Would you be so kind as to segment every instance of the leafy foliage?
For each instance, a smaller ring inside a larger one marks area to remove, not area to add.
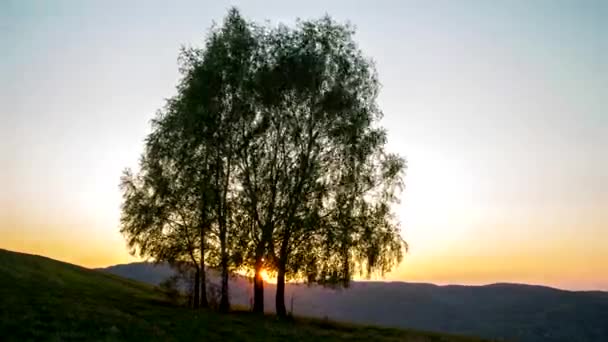
[[[271,29],[248,22],[232,8],[221,27],[212,29],[203,49],[184,49],[180,57],[180,67],[183,77],[178,86],[178,94],[170,100],[154,121],[138,174],[125,173],[122,184],[124,195],[122,230],[131,246],[141,255],[160,261],[189,260],[204,272],[206,261],[222,270],[221,310],[229,309],[228,278],[230,272],[241,269],[254,272],[254,311],[263,312],[263,270],[268,269],[277,275],[277,313],[285,316],[284,291],[286,279],[301,279],[326,285],[347,285],[358,270],[362,275],[383,274],[400,262],[406,246],[391,210],[402,187],[406,160],[385,151],[386,132],[379,124],[382,114],[376,103],[379,85],[373,63],[363,56],[354,41],[352,27],[336,23],[328,16],[312,21],[299,21],[294,29],[282,25]]]

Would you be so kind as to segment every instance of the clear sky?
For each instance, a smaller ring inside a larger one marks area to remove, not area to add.
[[[136,167],[153,113],[174,93],[178,76],[176,59],[180,45],[200,45],[213,20],[220,22],[230,5],[237,5],[246,17],[258,21],[293,23],[296,18],[313,18],[328,13],[340,21],[349,20],[359,28],[356,38],[364,52],[375,60],[383,87],[379,100],[389,132],[390,148],[408,158],[407,186],[399,212],[405,238],[412,247],[403,264],[386,278],[392,280],[479,284],[503,281],[543,284],[572,289],[608,289],[608,1],[459,1],[242,1],[37,1],[1,0],[0,13],[0,248],[35,253],[91,267],[132,261],[119,232],[120,201],[119,178],[124,167]]]

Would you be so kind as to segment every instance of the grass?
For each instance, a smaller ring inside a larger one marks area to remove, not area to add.
[[[300,318],[293,320],[279,320],[273,316],[260,316],[242,311],[224,315],[206,310],[195,310],[175,306],[166,301],[160,291],[148,285],[92,270],[38,256],[12,252],[0,249],[0,341],[81,340],[113,341],[120,340],[147,341],[155,340],[170,341],[286,341],[326,341],[455,341],[470,342],[483,340],[472,338],[434,333],[338,323],[327,320]]]

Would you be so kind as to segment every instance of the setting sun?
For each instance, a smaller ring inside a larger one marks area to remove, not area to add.
[[[271,281],[271,277],[268,274],[266,270],[267,269],[263,269],[260,273],[261,276],[264,281],[265,282],[269,282]]]

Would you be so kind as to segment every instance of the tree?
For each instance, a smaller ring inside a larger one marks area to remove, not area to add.
[[[180,168],[175,166],[176,159],[167,159],[167,152],[172,150],[173,145],[160,138],[161,134],[151,134],[148,139],[146,151],[141,163],[141,169],[138,175],[133,175],[130,170],[126,170],[121,180],[121,187],[123,191],[123,199],[121,223],[121,231],[126,237],[132,253],[147,258],[152,258],[156,263],[165,261],[171,264],[188,263],[195,269],[193,306],[198,307],[199,303],[200,275],[205,269],[198,264],[202,258],[197,253],[200,242],[198,238],[198,214],[195,207],[186,203],[192,203],[193,199],[190,183],[181,176]],[[160,129],[154,133],[161,133]]]
[[[150,211],[144,205],[131,210],[130,189],[137,189],[129,174],[123,180],[125,198],[123,231],[127,236],[132,246],[147,246],[157,241],[162,248],[171,235],[167,226],[180,226],[189,233],[173,237],[176,244],[189,246],[188,251],[175,250],[172,259],[182,255],[190,255],[193,261],[198,257],[201,282],[205,290],[205,261],[220,267],[222,277],[220,310],[227,311],[229,307],[228,277],[231,270],[239,265],[243,252],[238,239],[243,236],[237,232],[233,217],[234,190],[233,173],[236,167],[234,157],[239,143],[235,131],[247,110],[248,101],[247,97],[250,56],[255,46],[248,24],[242,19],[237,11],[233,9],[228,14],[222,27],[211,30],[204,49],[184,49],[180,56],[180,70],[183,76],[177,88],[178,94],[169,100],[164,110],[159,113],[153,123],[153,132],[149,135],[140,172],[144,189],[140,192],[157,209]],[[148,226],[144,229],[134,229],[137,225],[146,224],[142,219],[149,219],[157,224]],[[207,306],[206,291],[202,291],[202,303]],[[158,236],[156,240],[151,239],[151,231]],[[194,246],[198,246],[198,253],[193,251]],[[161,254],[152,254],[158,259]]]
[[[220,118],[223,113],[218,105],[222,103],[221,81],[214,69],[213,57],[206,56],[202,50],[184,49],[180,56],[182,78],[177,88],[178,94],[169,100],[152,122],[152,132],[148,135],[138,175],[134,176],[127,170],[122,180],[124,202],[123,206],[122,231],[128,239],[130,246],[138,248],[141,256],[151,257],[157,261],[176,262],[188,257],[196,271],[194,288],[195,306],[199,303],[199,288],[203,288],[200,301],[202,306],[207,307],[206,288],[206,256],[212,255],[212,262],[218,260],[218,245],[225,243],[225,228],[227,183],[223,167],[224,149],[217,147],[222,138]],[[216,33],[209,41],[209,45],[218,40]],[[227,301],[227,287],[222,296]],[[221,44],[215,43],[216,49],[221,48]],[[226,251],[222,250],[221,255],[225,255]]]
[[[405,162],[397,156],[386,154],[383,149],[386,139],[384,129],[376,127],[381,115],[375,101],[378,90],[378,84],[373,65],[362,56],[352,39],[353,31],[347,26],[339,25],[327,17],[317,21],[301,22],[295,30],[284,27],[265,32],[260,41],[261,64],[257,69],[256,115],[247,128],[242,130],[239,172],[241,204],[248,212],[253,229],[254,263],[254,311],[263,311],[263,283],[259,275],[264,263],[275,268],[277,275],[276,311],[280,315],[285,315],[284,292],[286,278],[302,278],[323,284],[348,283],[353,274],[351,264],[358,266],[365,264],[369,274],[375,270],[386,271],[401,258],[404,245],[393,222],[390,207],[400,186]],[[310,265],[325,265],[320,271]]]
[[[379,124],[382,114],[376,103],[379,85],[373,65],[354,44],[352,27],[338,24],[327,16],[319,20],[300,22],[294,29],[283,26],[270,29],[247,22],[232,8],[221,27],[212,29],[203,49],[184,49],[180,57],[182,77],[177,94],[157,117],[147,142],[140,173],[134,177],[128,173],[122,181],[125,197],[123,229],[131,245],[157,258],[168,259],[189,258],[198,268],[205,284],[205,262],[219,267],[222,275],[220,310],[229,310],[228,276],[237,268],[254,269],[254,311],[263,313],[264,293],[263,270],[270,269],[277,273],[276,309],[280,316],[286,315],[284,300],[285,282],[290,279],[301,279],[326,285],[347,285],[357,270],[368,276],[375,272],[384,273],[401,260],[405,246],[391,209],[403,184],[404,160],[385,151],[386,132]]]
[[[208,201],[211,205],[216,245],[213,250],[220,267],[222,280],[220,310],[225,311],[229,309],[228,278],[232,268],[237,267],[242,259],[239,238],[243,236],[238,233],[234,218],[235,191],[234,172],[236,168],[236,154],[240,145],[239,136],[236,132],[251,111],[250,104],[252,54],[256,47],[256,42],[248,24],[234,8],[228,14],[221,28],[212,30],[204,50],[196,49],[186,50],[183,56],[185,77],[180,90],[183,95],[184,109],[184,138],[192,143],[191,153],[200,155],[206,161],[197,171],[206,176],[209,192]]]

